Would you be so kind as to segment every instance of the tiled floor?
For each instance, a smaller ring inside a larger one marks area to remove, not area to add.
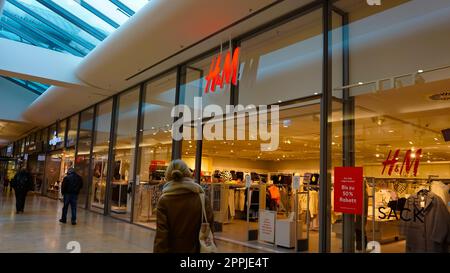
[[[58,222],[62,205],[59,201],[32,195],[28,196],[24,214],[15,215],[14,197],[2,194],[0,198],[0,252],[18,252],[47,253],[70,252],[66,249],[68,242],[75,241],[80,243],[82,252],[110,252],[147,253],[152,252],[155,232],[141,227],[95,213],[80,209],[78,211],[78,225],[62,224]],[[261,252],[261,250],[236,245],[228,242],[218,241],[218,246],[221,252],[235,253],[240,252]]]
[[[134,253],[152,253],[155,232],[146,228],[82,209],[78,209],[78,226],[58,223],[62,206],[61,202],[44,197],[29,195],[27,201],[24,214],[15,215],[15,198],[11,195],[0,194],[0,252],[17,252],[48,253],[69,252],[66,245],[73,240],[80,243],[82,252],[119,253],[123,252]],[[263,252],[294,252],[293,250],[276,247],[270,244],[261,243],[257,241],[247,242],[241,245],[233,243],[242,239],[241,237],[246,235],[246,226],[242,225],[241,229],[232,229],[230,225],[225,227],[224,232],[217,234],[223,240],[217,240],[219,251],[228,253]],[[382,245],[382,253],[403,252],[404,246],[404,241]],[[318,232],[310,232],[309,252],[317,252],[318,240]],[[336,253],[341,252],[341,241],[332,235],[332,252]]]

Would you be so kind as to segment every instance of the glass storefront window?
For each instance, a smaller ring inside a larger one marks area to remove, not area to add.
[[[450,30],[450,3],[445,1],[385,1],[375,9],[361,0],[340,0],[334,4],[349,14],[350,80],[350,86],[333,86],[336,91],[349,93],[350,103],[354,104],[354,113],[351,119],[354,123],[355,166],[363,167],[365,192],[364,213],[362,217],[356,217],[355,226],[356,245],[358,251],[372,251],[367,242],[373,241],[380,246],[380,251],[390,253],[417,252],[447,252],[448,243],[439,239],[428,245],[433,230],[448,226],[449,212],[449,190],[450,172],[448,166],[450,159],[450,147],[444,137],[443,130],[450,128],[450,103],[445,92],[450,86],[450,60],[448,52],[450,41],[447,34]],[[341,120],[332,121],[340,127]]]
[[[114,158],[112,166],[113,170],[111,186],[111,212],[113,216],[127,219],[131,219],[132,199],[133,187],[134,181],[136,136],[139,99],[139,88],[135,88],[120,95],[118,99],[117,111],[116,130],[114,145]]]
[[[76,145],[76,141],[78,128],[78,125],[79,117],[77,113],[76,115],[74,115],[68,119],[68,127],[67,132],[66,147],[72,147]]]
[[[90,108],[80,113],[80,121],[79,136],[77,148],[77,153],[76,162],[75,166],[78,174],[82,177],[84,185],[80,193],[79,198],[79,206],[86,207],[86,203],[87,199],[88,191],[90,187],[90,181],[91,157],[91,149],[93,133],[94,112],[94,108]]]
[[[57,137],[59,138],[57,143],[56,145],[56,149],[60,149],[64,148],[65,144],[66,136],[67,122],[68,120],[66,119],[64,120],[59,122],[58,124],[58,128]]]
[[[258,105],[282,102],[322,93],[322,43],[323,39],[322,30],[322,15],[321,10],[317,10],[283,25],[248,40],[244,40],[241,44],[241,49],[239,87],[239,103],[244,105],[253,104]]]
[[[111,99],[97,105],[97,113],[95,122],[94,137],[92,160],[92,182],[89,200],[89,205],[90,209],[100,212],[104,211],[105,196],[106,192],[107,180],[108,153],[109,149],[111,124],[113,100]]]
[[[156,212],[155,210],[158,198],[161,194],[162,186],[164,182],[165,170],[172,158],[172,144],[171,127],[173,119],[170,113],[175,102],[176,84],[176,73],[172,72],[148,83],[145,87],[142,109],[142,114],[141,135],[139,147],[139,156],[137,177],[138,183],[135,192],[135,213],[134,218],[136,223],[155,228]]]
[[[52,151],[56,149],[57,140],[58,137],[57,126],[55,123],[48,128],[48,139],[47,143],[48,147],[48,151]]]

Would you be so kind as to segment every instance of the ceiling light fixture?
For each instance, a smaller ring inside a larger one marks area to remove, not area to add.
[[[420,69],[416,72],[421,73],[425,72],[421,69]]]
[[[408,142],[410,143],[408,144],[413,145],[413,142],[411,141]]]

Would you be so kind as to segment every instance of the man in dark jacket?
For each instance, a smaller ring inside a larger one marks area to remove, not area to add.
[[[28,191],[32,190],[33,185],[32,180],[32,178],[30,172],[24,167],[20,169],[20,170],[14,177],[11,183],[11,187],[14,189],[16,200],[16,213],[19,214],[24,212],[24,210],[25,202]]]
[[[59,221],[62,223],[66,223],[67,219],[67,215],[69,204],[71,208],[71,219],[72,225],[76,225],[77,211],[77,203],[78,195],[83,185],[82,177],[75,172],[74,168],[69,168],[66,177],[64,177],[61,188],[61,192],[63,196],[64,204],[62,212],[62,216]]]

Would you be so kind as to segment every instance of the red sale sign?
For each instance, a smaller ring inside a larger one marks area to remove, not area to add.
[[[363,210],[363,167],[336,167],[334,170],[334,212],[340,212],[350,214],[356,214],[361,215]]]

